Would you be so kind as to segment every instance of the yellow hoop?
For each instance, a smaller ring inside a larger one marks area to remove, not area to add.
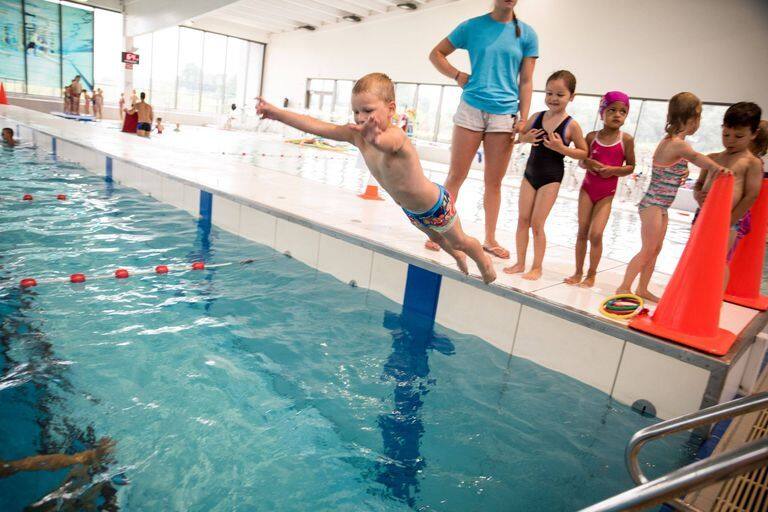
[[[606,298],[601,304],[599,310],[602,315],[610,319],[623,320],[629,319],[639,314],[644,308],[644,301],[642,297],[634,294],[618,294]],[[618,299],[631,299],[638,302],[638,305],[634,312],[622,315],[610,312],[606,308],[606,304],[611,301]]]

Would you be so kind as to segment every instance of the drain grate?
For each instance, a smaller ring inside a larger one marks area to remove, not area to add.
[[[716,498],[712,512],[755,512],[768,510],[768,466],[764,466],[745,474],[727,481]],[[764,410],[759,415],[748,435],[746,442],[768,437],[768,410]]]

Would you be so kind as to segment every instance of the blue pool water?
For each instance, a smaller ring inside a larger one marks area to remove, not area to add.
[[[478,338],[430,326],[377,293],[351,287],[272,250],[199,223],[188,214],[93,176],[75,165],[58,163],[27,148],[0,154],[0,440],[0,460],[11,461],[39,454],[75,453],[92,448],[102,436],[115,440],[114,452],[90,468],[22,472],[0,479],[0,511],[20,510],[33,503],[84,508],[89,502],[105,510],[291,510],[378,511],[574,510],[630,487],[622,452],[631,433],[655,421],[638,415],[595,389],[522,359],[512,358]],[[20,278],[108,274],[118,267],[151,268],[160,263],[186,265],[198,259],[231,265],[203,271],[88,281],[85,285],[45,284],[22,291],[17,285]],[[690,460],[695,441],[682,435],[646,449],[649,472],[656,474]],[[19,200],[25,192],[35,195],[33,203]],[[60,192],[69,196],[66,202],[55,201]]]

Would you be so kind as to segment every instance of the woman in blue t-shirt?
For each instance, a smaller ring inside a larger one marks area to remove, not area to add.
[[[532,27],[518,20],[514,12],[517,0],[495,0],[492,13],[464,21],[434,48],[430,54],[430,60],[439,72],[455,81],[463,90],[461,101],[454,117],[450,170],[444,186],[455,201],[460,188],[467,176],[473,159],[482,140],[485,155],[484,178],[485,238],[483,248],[499,258],[509,259],[509,251],[499,245],[495,237],[496,227],[501,201],[501,183],[509,163],[516,131],[523,128],[528,117],[532,92],[532,78],[538,51],[538,38]],[[450,64],[446,57],[459,48],[468,51],[471,64],[471,74],[464,73]],[[428,249],[439,250],[431,242],[427,242]]]

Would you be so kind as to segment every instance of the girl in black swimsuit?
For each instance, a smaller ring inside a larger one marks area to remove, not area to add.
[[[525,271],[525,260],[529,237],[529,229],[533,231],[534,245],[534,256],[533,267],[521,276],[529,281],[541,278],[543,261],[546,245],[544,226],[548,215],[556,199],[564,173],[564,156],[579,160],[587,158],[588,150],[580,125],[566,113],[565,108],[575,95],[576,79],[570,72],[562,70],[554,73],[548,79],[546,84],[545,103],[550,110],[534,114],[528,121],[518,141],[531,143],[532,147],[520,189],[518,222],[516,236],[517,262],[510,267],[504,268],[505,273],[520,273]],[[575,148],[569,147],[572,141]]]

